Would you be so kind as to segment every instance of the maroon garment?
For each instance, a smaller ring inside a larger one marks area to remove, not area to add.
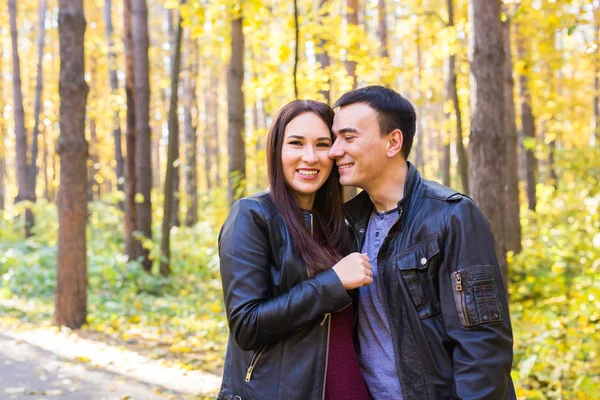
[[[366,386],[360,368],[356,352],[354,346],[354,306],[352,305],[339,312],[331,314],[331,321],[328,360],[326,379],[326,400],[367,400],[368,396]]]

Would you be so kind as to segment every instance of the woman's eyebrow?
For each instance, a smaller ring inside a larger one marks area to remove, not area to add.
[[[291,135],[286,138],[287,139],[305,139],[305,137],[300,135]],[[315,140],[320,141],[327,140],[331,141],[331,138],[329,137],[320,137]]]

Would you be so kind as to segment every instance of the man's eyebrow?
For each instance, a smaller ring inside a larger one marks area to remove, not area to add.
[[[359,133],[359,131],[358,130],[354,128],[348,127],[349,128],[344,128],[340,129],[337,133],[339,134],[352,133]]]

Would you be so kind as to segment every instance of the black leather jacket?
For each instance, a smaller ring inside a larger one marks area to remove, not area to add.
[[[399,217],[381,246],[377,260],[380,275],[382,279],[396,362],[404,399],[483,399],[496,400],[516,398],[510,375],[512,360],[512,333],[506,296],[494,248],[494,239],[487,220],[471,199],[437,183],[422,179],[414,166],[409,165],[403,200],[398,203]],[[346,204],[346,215],[356,234],[358,249],[362,248],[369,218],[374,206],[366,192],[362,192]]]
[[[303,400],[324,398],[324,392],[331,313],[339,311],[351,304],[351,299],[334,271],[330,269],[309,278],[303,261],[294,255],[289,233],[269,194],[265,192],[240,200],[234,204],[219,235],[220,268],[226,309],[230,332],[222,384],[218,399],[249,400],[294,399]]]

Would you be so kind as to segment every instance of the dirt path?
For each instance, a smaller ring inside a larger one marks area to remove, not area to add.
[[[6,328],[0,328],[0,399],[32,399],[117,400],[134,399],[153,400],[202,398],[216,391],[220,379],[216,376],[195,371],[184,371],[177,368],[163,366],[158,360],[150,360],[132,352],[62,332],[53,332],[47,329],[13,331]]]

